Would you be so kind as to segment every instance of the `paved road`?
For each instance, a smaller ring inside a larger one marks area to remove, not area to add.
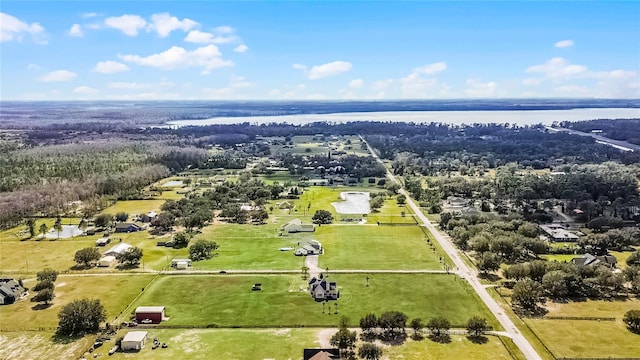
[[[479,282],[476,270],[467,265],[461,258],[457,250],[448,236],[445,236],[437,230],[433,224],[429,221],[406,191],[402,188],[399,192],[407,197],[407,205],[411,208],[422,223],[431,233],[452,260],[457,268],[458,272],[467,281],[498,320],[505,330],[505,335],[511,337],[525,357],[530,360],[537,360],[542,359],[526,338],[522,335],[509,317],[500,306],[489,294],[486,288]],[[381,162],[382,161],[361,135],[361,140],[366,143],[367,147],[373,156]],[[387,168],[387,177],[398,184],[402,185],[392,173]]]
[[[595,134],[582,132],[571,129],[563,128],[556,128],[548,126],[546,127],[549,131],[556,132],[564,132],[576,135],[592,137],[597,141],[600,141],[605,143],[611,145],[626,149],[628,151],[633,151],[640,152],[640,145],[632,144],[624,141],[612,139],[599,135]]]

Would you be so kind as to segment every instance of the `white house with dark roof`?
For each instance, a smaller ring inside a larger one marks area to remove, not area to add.
[[[321,276],[320,278],[312,277],[308,284],[308,289],[311,296],[317,301],[337,300],[340,295],[337,286],[336,282],[329,282]]]

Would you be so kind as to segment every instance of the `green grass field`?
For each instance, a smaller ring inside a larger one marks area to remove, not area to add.
[[[546,260],[549,261],[566,262],[570,262],[573,258],[578,257],[579,257],[579,255],[565,254],[551,254],[547,255],[540,255],[541,258]]]
[[[167,323],[173,325],[264,326],[336,326],[338,317],[334,313],[334,306],[331,302],[327,308],[331,308],[331,314],[323,314],[323,305],[314,301],[306,291],[306,281],[295,275],[211,275],[186,276],[163,276],[153,283],[136,302],[134,306],[149,305],[162,305],[167,307],[167,315],[172,319]],[[454,324],[463,324],[473,315],[485,316],[491,325],[498,326],[497,322],[491,315],[468,285],[451,275],[421,275],[369,274],[369,287],[365,286],[365,274],[333,274],[329,273],[329,278],[338,283],[341,294],[338,304],[338,313],[351,319],[352,325],[356,325],[360,318],[369,312],[380,313],[391,310],[404,311],[410,318],[419,317],[425,320],[435,316],[445,316]],[[263,291],[250,291],[253,283],[261,283]]]
[[[50,307],[42,310],[33,310],[32,307],[38,304],[27,299],[19,301],[13,304],[0,307],[0,330],[15,330],[56,327],[58,323],[57,314],[62,307],[73,300],[84,298],[96,298],[101,300],[107,312],[107,320],[113,320],[132,301],[151,280],[154,276],[141,274],[134,275],[84,276],[60,276],[56,282],[55,297]],[[25,286],[32,288],[35,284],[35,279],[25,281]],[[28,297],[31,298],[33,294]]]
[[[603,317],[615,317],[615,321],[566,320],[532,319],[525,320],[556,357],[588,357],[599,358],[634,357],[640,355],[640,337],[628,331],[622,320],[625,312],[632,309],[640,309],[640,300],[636,299],[624,300],[608,301],[600,300],[596,301],[588,300],[583,302],[553,303],[547,302],[546,307],[549,311],[548,316]],[[565,339],[573,339],[569,343]]]
[[[287,359],[300,359],[304,348],[321,348],[320,339],[332,335],[336,330],[327,331],[320,329],[199,329],[183,330],[164,329],[160,330],[150,330],[150,338],[156,337],[162,342],[166,342],[169,346],[165,349],[159,348],[153,351],[149,345],[138,353],[115,353],[110,359],[128,359],[132,358],[161,359],[180,358],[186,355],[190,359],[226,359],[230,360],[261,359],[288,360]],[[400,345],[383,345],[383,357],[390,359],[425,360],[436,359],[448,359],[455,360],[467,358],[472,354],[474,359],[512,359],[498,338],[493,336],[488,336],[488,342],[484,344],[473,344],[465,336],[453,335],[451,343],[445,344],[437,343],[426,339],[419,341],[408,340]],[[109,346],[104,346],[94,352],[106,357]],[[112,345],[111,341],[105,345]]]
[[[332,225],[318,227],[313,236],[324,245],[325,253],[319,257],[319,264],[321,268],[340,269],[443,269],[443,265],[438,261],[443,252],[436,252],[430,249],[425,240],[425,235],[418,226],[401,226],[351,225]]]
[[[103,210],[102,213],[106,213],[114,215],[119,212],[125,212],[129,214],[131,219],[132,216],[135,215],[145,214],[152,211],[160,212],[160,209],[165,200],[131,200],[127,201],[118,201],[113,205]]]

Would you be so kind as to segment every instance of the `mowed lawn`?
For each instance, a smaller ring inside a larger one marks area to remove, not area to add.
[[[57,327],[58,321],[57,315],[61,308],[65,305],[74,300],[83,298],[100,299],[107,312],[107,320],[112,321],[131,302],[152,279],[152,275],[135,274],[137,275],[77,276],[59,276],[56,282],[55,297],[50,307],[42,310],[33,310],[32,307],[38,304],[29,300],[35,294],[31,292],[29,298],[10,305],[0,307],[0,330],[15,330]],[[32,288],[35,284],[35,279],[25,281],[25,286]]]
[[[487,318],[490,325],[499,326],[467,283],[456,279],[454,275],[433,274],[425,275],[373,274],[369,276],[370,287],[365,287],[365,274],[333,274],[329,273],[329,279],[338,283],[341,294],[336,315],[334,302],[329,303],[324,314],[322,303],[315,302],[306,291],[306,281],[297,275],[207,275],[163,276],[153,283],[136,302],[134,306],[159,305],[166,306],[171,325],[218,326],[283,326],[287,327],[306,326],[336,326],[340,315],[348,316],[352,326],[357,326],[359,319],[369,312],[380,314],[385,311],[396,310],[406,313],[410,319],[417,317],[427,319],[437,316],[445,316],[454,324],[462,325],[472,316],[477,315]],[[262,291],[251,291],[253,283],[262,283]]]
[[[402,270],[425,269],[435,269],[442,270],[443,266],[440,262],[441,253],[432,250],[425,240],[425,235],[418,226],[401,226],[351,225],[332,225],[319,227],[314,234],[315,238],[320,241],[325,249],[325,253],[319,256],[319,264],[320,268],[339,269],[365,269],[386,270],[391,269]]]
[[[589,357],[593,358],[622,357],[638,357],[640,353],[640,336],[629,332],[622,320],[625,312],[632,309],[640,309],[640,299],[629,299],[625,301],[606,301],[600,300],[596,301],[590,300],[582,302],[570,302],[565,304],[547,303],[548,316],[603,317],[614,317],[615,321],[566,320],[528,319],[526,321],[538,336],[553,353],[557,357]],[[568,343],[567,339],[572,339]]]
[[[280,247],[295,247],[305,236],[299,233],[294,236],[279,236],[280,224],[253,225],[247,224],[216,224],[205,228],[192,242],[199,239],[213,240],[220,247],[213,253],[217,254],[210,259],[193,263],[193,270],[211,270],[232,269],[253,270],[260,269],[265,270],[269,269],[276,270],[296,270],[302,267],[303,258],[294,256],[292,251],[280,251]]]
[[[128,200],[126,201],[119,201],[103,210],[101,213],[106,213],[114,215],[117,213],[122,212],[128,213],[130,217],[129,221],[133,215],[138,215],[145,214],[151,211],[160,212],[160,207],[164,204],[165,200]]]
[[[452,335],[450,343],[440,343],[432,341],[426,338],[420,341],[409,340],[400,346],[383,346],[383,358],[392,359],[415,360],[434,360],[447,359],[456,360],[460,359],[489,360],[499,359],[512,360],[512,357],[498,337],[494,336],[487,336],[487,343],[481,344],[471,342],[466,336],[460,335]]]

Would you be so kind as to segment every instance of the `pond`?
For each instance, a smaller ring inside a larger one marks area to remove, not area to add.
[[[340,196],[343,201],[331,203],[339,214],[366,214],[370,213],[370,207],[369,203],[370,197],[370,192],[341,192]]]
[[[79,229],[77,225],[63,225],[58,237],[58,231],[52,228],[45,236],[48,239],[66,239],[81,235],[82,235],[83,231]]]
[[[172,180],[167,182],[162,185],[164,187],[172,187],[183,186],[183,181],[177,180]]]

